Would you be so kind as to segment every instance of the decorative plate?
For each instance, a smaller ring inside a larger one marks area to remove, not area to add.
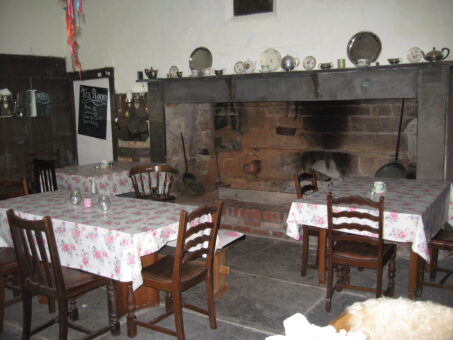
[[[208,68],[212,66],[212,61],[213,61],[211,52],[206,48],[204,47],[198,47],[191,53],[189,61],[189,65],[191,70],[202,70]]]
[[[421,49],[417,47],[413,47],[408,50],[407,57],[408,61],[412,63],[415,63],[420,61],[423,55]]]
[[[170,76],[173,78],[177,78],[177,73],[179,70],[177,66],[174,65],[170,67],[169,72]]]
[[[306,56],[303,61],[303,65],[304,69],[309,70],[311,70],[315,68],[316,64],[316,59],[312,56]]]
[[[244,63],[241,61],[237,61],[239,62],[236,62],[234,66],[234,70],[236,74],[240,74],[244,73]]]
[[[378,36],[371,32],[366,31],[362,31],[355,34],[349,41],[347,47],[347,54],[350,61],[356,66],[358,59],[367,59],[371,63],[376,61],[380,54],[382,47],[381,42]]]
[[[276,50],[272,48],[269,48],[262,53],[260,58],[260,62],[261,66],[265,65],[269,65],[269,71],[275,71],[279,69],[281,65],[281,54]]]

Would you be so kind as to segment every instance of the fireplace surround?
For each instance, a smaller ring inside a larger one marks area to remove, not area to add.
[[[258,130],[263,145],[250,142],[251,125],[267,125],[269,120],[274,119],[271,129],[276,129],[279,125],[291,134],[291,119],[285,119],[295,114],[296,139],[291,136],[284,137],[289,148],[281,148],[262,160],[263,170],[269,163],[278,162],[286,177],[301,168],[303,163],[311,155],[295,151],[293,146],[305,143],[311,138],[304,150],[311,152],[326,153],[336,152],[336,158],[347,149],[347,143],[355,149],[370,142],[378,148],[367,155],[373,167],[394,159],[397,125],[402,98],[406,100],[404,127],[409,127],[411,120],[416,119],[416,131],[412,131],[417,151],[411,150],[415,161],[410,160],[410,142],[406,133],[400,148],[400,158],[403,162],[416,164],[416,178],[452,179],[453,158],[450,151],[452,144],[452,87],[451,62],[395,65],[339,70],[263,73],[214,77],[193,77],[178,79],[164,79],[148,80],[148,94],[151,144],[150,149],[151,160],[157,162],[167,162],[184,169],[179,136],[183,132],[186,143],[190,171],[202,180],[208,188],[212,188],[219,179],[216,174],[215,149],[218,155],[221,174],[228,174],[235,166],[237,187],[246,187],[249,182],[255,183],[251,189],[259,189],[266,170],[253,178],[240,172],[240,167],[249,152],[259,153],[275,136],[270,131]],[[346,147],[336,149],[331,146],[338,142],[339,134],[329,130],[329,125],[337,129],[346,123],[346,129],[355,134],[361,129],[377,129],[374,135],[360,136],[342,140]],[[229,107],[229,137],[216,128],[218,115],[227,103]],[[321,106],[336,107],[337,113],[329,116],[317,110]],[[351,175],[371,175],[371,170],[357,169],[356,163]],[[263,109],[274,110],[280,110],[273,118]],[[227,141],[225,150],[219,148],[219,140]],[[238,122],[234,120],[239,111],[241,128],[237,129]],[[344,162],[357,163],[357,159],[352,160],[345,156]],[[236,157],[224,157],[227,153],[241,155]],[[282,157],[289,149],[292,156]],[[370,119],[364,122],[362,118],[368,115]],[[370,110],[365,114],[359,114],[364,110]],[[320,140],[319,133],[324,134]]]

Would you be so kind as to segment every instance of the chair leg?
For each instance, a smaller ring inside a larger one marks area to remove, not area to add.
[[[213,283],[212,277],[210,278],[208,277],[205,282],[206,282],[206,288],[207,298],[209,317],[210,325],[211,329],[217,329],[216,318],[215,305]]]
[[[79,315],[77,306],[76,299],[71,299],[69,302],[69,317],[71,321],[76,321],[79,319]]]
[[[135,297],[133,292],[132,283],[131,281],[128,285],[127,302],[128,309],[127,320],[127,333],[128,337],[132,338],[136,336],[137,334],[137,329],[135,311],[136,306],[135,303]]]
[[[31,327],[32,305],[32,295],[30,291],[25,291],[24,289],[23,294],[23,329],[22,340],[28,340],[30,339]]]
[[[380,267],[376,269],[376,298],[379,298],[382,294],[382,284],[383,268],[381,265]]]
[[[4,311],[5,296],[4,285],[4,276],[2,275],[0,275],[0,333],[4,332],[3,331],[3,327]]]
[[[56,312],[55,301],[55,299],[53,298],[48,298],[48,309],[50,314],[52,314]]]
[[[329,260],[328,267],[327,283],[326,292],[326,300],[325,311],[329,313],[331,310],[331,303],[333,292],[332,286],[333,282],[333,267],[331,262]]]
[[[165,311],[168,312],[172,310],[173,306],[173,302],[172,298],[171,293],[167,291],[165,295]]]
[[[174,314],[175,323],[176,335],[178,340],[183,340],[185,339],[184,330],[183,320],[182,307],[182,295],[180,291],[172,291]]]
[[[396,254],[395,253],[389,261],[388,268],[388,281],[386,293],[385,295],[388,296],[393,297],[394,295],[394,281],[396,269],[395,260],[395,256]],[[423,273],[420,274],[423,276]]]
[[[346,275],[345,271],[347,267],[348,266],[342,265],[335,265],[337,266],[333,266],[333,270],[335,271],[336,275],[335,291],[340,292],[343,290],[343,284],[346,283],[345,280]]]
[[[321,242],[320,235],[318,235],[317,240],[316,258],[315,263],[316,267],[318,267],[319,263],[319,251]]]
[[[309,229],[304,226],[303,227],[303,246],[301,264],[301,276],[306,276],[308,261],[309,240],[308,230]]]
[[[110,331],[111,335],[115,336],[120,334],[120,324],[118,320],[118,299],[117,292],[115,284],[113,280],[109,280],[107,284],[107,291],[108,311],[109,317]]]
[[[432,246],[431,250],[430,273],[430,280],[433,281],[435,280],[437,272],[438,254],[438,249],[433,247]]]
[[[68,303],[67,299],[60,298],[58,301],[58,308],[59,318],[58,316],[59,322],[59,339],[63,340],[67,339],[68,333]]]

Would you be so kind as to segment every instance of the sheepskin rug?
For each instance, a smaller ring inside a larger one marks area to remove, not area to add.
[[[336,329],[342,328],[347,330],[361,332],[365,334],[368,340],[402,339],[421,340],[453,340],[453,308],[448,307],[428,301],[414,301],[404,298],[395,299],[382,297],[378,299],[371,299],[364,302],[357,302],[347,308],[342,316],[332,323]]]

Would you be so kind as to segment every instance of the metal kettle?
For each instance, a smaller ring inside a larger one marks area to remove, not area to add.
[[[292,70],[299,65],[300,61],[299,58],[290,56],[291,55],[286,55],[281,61],[281,68],[286,71],[290,71]]]
[[[450,51],[447,47],[442,48],[439,52],[434,46],[433,49],[429,52],[425,54],[422,50],[422,54],[424,58],[426,61],[435,62],[440,61],[446,59],[449,55]],[[445,50],[445,55],[444,53]]]

